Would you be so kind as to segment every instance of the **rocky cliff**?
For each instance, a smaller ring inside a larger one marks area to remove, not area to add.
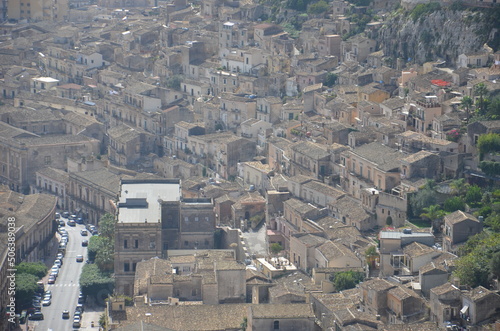
[[[486,42],[496,52],[500,44],[499,21],[498,10],[488,9],[462,10],[441,9],[433,12],[417,15],[401,10],[392,14],[378,33],[378,40],[385,55],[393,59],[400,58],[421,64],[439,58],[452,65],[457,61],[458,55],[477,51],[481,49]]]

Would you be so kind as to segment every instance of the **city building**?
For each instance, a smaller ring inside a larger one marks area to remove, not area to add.
[[[121,179],[117,209],[117,222],[115,228],[115,279],[117,292],[132,295],[135,272],[138,262],[155,257],[168,257],[167,250],[172,249],[206,249],[214,247],[215,216],[211,199],[204,198],[192,199],[182,198],[180,179]]]

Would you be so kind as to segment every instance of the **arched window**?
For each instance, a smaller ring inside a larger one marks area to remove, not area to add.
[[[273,329],[275,330],[279,330],[279,321],[274,321],[273,325]]]

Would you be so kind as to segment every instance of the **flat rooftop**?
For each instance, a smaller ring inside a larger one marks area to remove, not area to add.
[[[161,202],[174,201],[180,201],[181,197],[181,188],[179,179],[156,179],[154,180],[143,180],[139,181],[129,180],[122,180],[119,202],[118,203],[118,223],[133,223],[156,222],[161,221]]]

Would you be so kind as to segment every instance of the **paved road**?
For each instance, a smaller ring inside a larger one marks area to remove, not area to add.
[[[51,306],[41,308],[44,315],[44,321],[29,321],[30,328],[34,326],[36,331],[59,331],[73,330],[72,326],[73,316],[78,299],[79,293],[79,278],[84,263],[76,263],[76,255],[83,255],[86,261],[86,247],[82,247],[81,243],[83,239],[88,239],[90,238],[81,236],[80,231],[85,226],[77,224],[76,227],[65,226],[68,233],[69,240],[64,258],[63,263],[56,281],[53,285],[45,285],[46,290],[52,290],[52,302]],[[66,309],[70,311],[70,319],[66,320],[62,319],[62,311]]]

